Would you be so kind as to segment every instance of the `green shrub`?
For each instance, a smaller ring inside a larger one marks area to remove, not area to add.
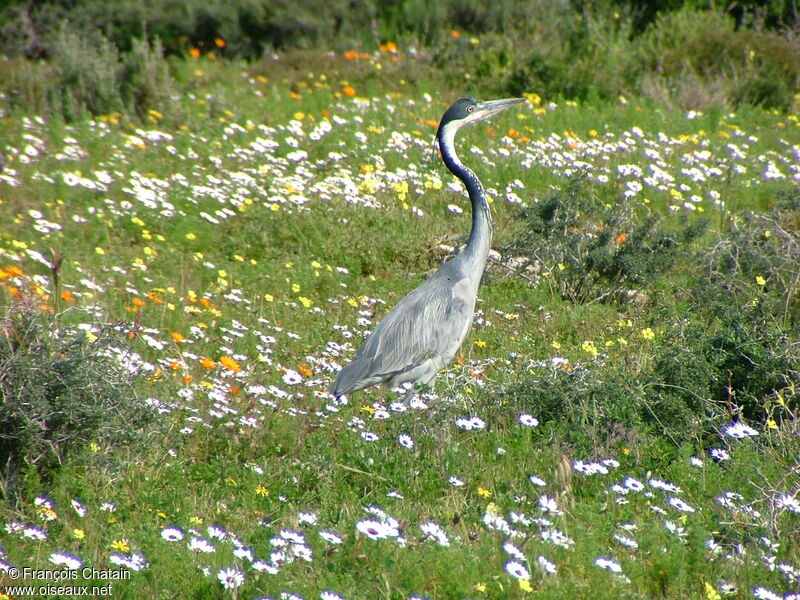
[[[511,403],[536,412],[541,418],[563,424],[573,440],[593,442],[629,429],[662,435],[677,443],[718,431],[722,425],[741,418],[761,423],[776,417],[770,407],[781,397],[783,415],[797,414],[800,404],[794,390],[800,386],[800,240],[800,195],[791,187],[778,197],[773,215],[747,214],[735,217],[721,233],[702,235],[704,223],[684,224],[672,232],[645,210],[637,213],[623,203],[609,208],[586,192],[578,179],[564,191],[555,193],[523,212],[527,233],[517,241],[514,250],[538,265],[542,276],[561,297],[577,303],[631,298],[632,293],[651,306],[651,327],[658,331],[649,342],[620,346],[587,364],[576,364],[570,369],[539,367],[501,392]],[[657,276],[671,283],[667,288],[649,285]],[[625,231],[626,243],[614,242]]]
[[[23,468],[35,466],[44,475],[89,444],[108,445],[143,441],[145,429],[155,419],[153,411],[138,398],[133,386],[136,376],[121,364],[117,354],[125,355],[126,342],[122,333],[109,325],[95,328],[92,340],[83,329],[58,327],[58,320],[31,304],[21,302],[11,305],[0,323],[0,463],[4,468],[6,490],[14,487],[15,479]]]
[[[67,122],[72,122],[88,114],[95,115],[109,114],[125,110],[142,118],[146,117],[148,110],[155,109],[171,115],[177,110],[177,86],[164,57],[162,46],[158,38],[152,43],[142,40],[133,40],[131,50],[122,54],[103,36],[95,33],[85,36],[63,27],[56,35],[51,47],[52,61],[21,64],[13,72],[9,97],[12,104],[35,110],[40,114],[59,115]]]
[[[83,116],[86,111],[92,114],[109,114],[123,109],[123,102],[120,95],[121,69],[117,48],[101,35],[94,38],[85,37],[66,28],[62,28],[55,37],[53,44],[53,53],[56,63],[56,77],[47,91],[49,105],[52,111],[61,114],[68,121],[73,121]]]
[[[733,17],[721,11],[682,9],[661,14],[647,30],[635,42],[638,63],[636,69],[639,85],[646,92],[685,108],[701,109],[713,105],[736,106],[743,103],[755,104],[786,109],[791,106],[800,80],[800,45],[792,37],[774,32],[745,29],[737,30]]]
[[[791,342],[784,329],[771,316],[766,303],[735,296],[723,288],[697,292],[698,300],[705,303],[694,318],[674,319],[665,336],[663,346],[652,362],[650,387],[657,401],[685,405],[698,414],[725,415],[730,421],[742,414],[748,420],[764,422],[768,416],[765,410],[765,401],[783,388],[790,388],[800,383],[800,347]]]
[[[671,231],[643,205],[634,206],[622,202],[609,206],[590,194],[580,179],[574,179],[564,191],[558,191],[522,211],[519,216],[525,223],[524,232],[509,249],[516,256],[522,256],[552,284],[563,298],[579,304],[598,301],[625,301],[633,298],[653,281],[654,277],[668,270],[705,228],[705,222],[685,223],[676,231]]]
[[[122,94],[127,106],[141,118],[146,117],[148,110],[156,110],[173,115],[178,108],[177,87],[164,56],[162,44],[158,38],[152,44],[145,40],[134,39],[131,50],[123,55]]]

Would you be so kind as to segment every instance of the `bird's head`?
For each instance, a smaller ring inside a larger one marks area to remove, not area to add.
[[[525,100],[521,98],[501,99],[481,102],[470,96],[468,96],[457,101],[446,110],[439,124],[438,138],[447,132],[452,132],[451,135],[466,125],[486,119],[515,105]]]

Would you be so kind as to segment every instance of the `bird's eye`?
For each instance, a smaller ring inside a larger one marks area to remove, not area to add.
[[[470,113],[474,111],[474,105],[473,107],[472,105],[467,107],[467,112],[471,112]]]

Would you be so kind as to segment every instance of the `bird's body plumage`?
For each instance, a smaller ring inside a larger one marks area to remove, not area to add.
[[[397,303],[366,339],[353,360],[340,371],[330,392],[337,397],[374,385],[383,384],[394,387],[407,383],[430,385],[440,370],[452,360],[471,327],[478,289],[486,263],[491,242],[492,226],[489,209],[481,183],[472,171],[461,163],[455,151],[454,140],[457,131],[464,125],[492,115],[520,101],[515,99],[480,103],[471,98],[463,98],[450,107],[442,118],[437,135],[442,157],[448,169],[464,183],[472,203],[472,226],[469,239],[463,251],[440,267],[431,277]]]

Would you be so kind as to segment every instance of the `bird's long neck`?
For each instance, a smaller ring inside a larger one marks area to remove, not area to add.
[[[445,125],[439,129],[437,136],[444,163],[449,170],[464,183],[472,204],[472,225],[469,238],[463,253],[470,262],[474,262],[482,270],[487,258],[491,243],[492,235],[492,224],[489,206],[481,183],[475,173],[461,162],[455,151],[454,140],[457,129],[451,125]]]

